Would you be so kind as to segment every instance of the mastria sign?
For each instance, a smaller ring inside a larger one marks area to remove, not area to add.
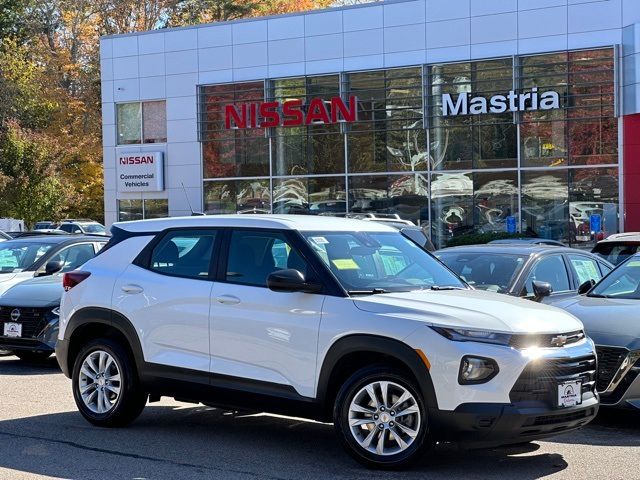
[[[558,93],[554,91],[547,91],[541,94],[538,93],[538,87],[533,87],[530,92],[524,93],[518,93],[512,90],[506,95],[495,95],[489,98],[478,96],[472,97],[470,93],[459,94],[455,102],[450,94],[442,94],[442,112],[443,116],[470,115],[488,114],[486,113],[498,114],[508,112],[547,110],[560,108],[560,98]]]
[[[314,98],[306,105],[300,98],[281,102],[274,101],[270,102],[250,103],[235,105],[225,105],[225,125],[226,129],[269,128],[281,126],[288,127],[316,124],[334,124],[340,122],[357,122],[357,97],[351,96],[346,104],[340,97],[333,97],[328,100],[318,98]]]

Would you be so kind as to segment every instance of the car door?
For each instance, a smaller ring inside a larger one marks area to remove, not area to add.
[[[132,321],[140,338],[145,360],[155,364],[205,372],[208,379],[210,359],[209,338],[209,310],[213,282],[210,275],[212,258],[218,233],[216,229],[181,229],[167,231],[155,240],[148,251],[126,269],[115,283],[112,302],[115,309]]]
[[[95,242],[86,242],[72,245],[64,248],[52,255],[38,270],[39,273],[44,273],[46,264],[53,261],[58,261],[62,262],[62,269],[57,273],[62,273],[76,269],[95,256],[96,253]]]
[[[225,252],[212,293],[211,324],[211,371],[216,374],[259,381],[264,388],[275,386],[291,393],[291,387],[300,395],[312,397],[314,393],[314,376],[316,368],[317,341],[324,295],[320,294],[274,292],[267,287],[267,276],[278,269],[294,268],[302,272],[308,280],[317,278],[289,232],[258,229],[231,229],[227,235]]]
[[[521,290],[521,296],[528,298],[534,298],[533,287],[533,281],[539,281],[546,282],[551,285],[553,292],[551,296],[543,299],[542,304],[552,300],[554,301],[563,296],[573,295],[575,292],[572,285],[565,261],[562,253],[546,255],[534,260],[528,272]]]

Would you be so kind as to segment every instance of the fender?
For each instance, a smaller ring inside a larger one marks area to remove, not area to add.
[[[89,324],[102,324],[115,328],[126,338],[133,354],[140,379],[143,375],[144,357],[143,352],[139,338],[133,325],[126,317],[119,313],[109,309],[97,307],[87,307],[79,310],[71,317],[66,328],[64,339],[58,341],[58,345],[56,348],[56,356],[61,367],[66,376],[70,378],[72,367],[68,362],[68,357],[70,341],[75,331],[84,325]]]
[[[401,341],[386,337],[364,334],[353,334],[339,339],[331,346],[324,359],[320,372],[317,391],[317,398],[320,402],[325,403],[332,372],[342,357],[348,354],[362,352],[372,352],[387,355],[401,361],[413,374],[417,381],[422,394],[429,408],[437,408],[437,399],[429,371],[416,351]]]

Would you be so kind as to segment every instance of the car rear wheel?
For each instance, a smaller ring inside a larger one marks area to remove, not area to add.
[[[347,451],[357,460],[370,467],[381,468],[399,468],[406,467],[420,458],[426,451],[431,443],[428,433],[427,409],[419,390],[407,374],[387,367],[374,367],[360,370],[350,377],[341,388],[337,396],[334,408],[334,423],[336,431]]]
[[[27,362],[42,362],[47,359],[52,355],[52,352],[45,352],[25,351],[13,352],[21,360]]]
[[[141,388],[135,370],[133,360],[125,349],[118,343],[110,339],[96,339],[83,348],[76,358],[72,378],[72,386],[74,399],[79,410],[86,420],[95,425],[103,427],[117,427],[127,425],[138,417],[146,404],[148,396]]]

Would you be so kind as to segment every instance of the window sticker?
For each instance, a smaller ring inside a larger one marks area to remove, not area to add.
[[[629,267],[636,268],[640,267],[640,261],[631,261],[626,265]]]
[[[319,245],[325,244],[329,244],[329,242],[325,237],[319,236],[321,237],[311,237],[311,240],[315,243]]]
[[[332,262],[338,270],[359,270],[360,268],[356,262],[352,259],[333,259]]]

